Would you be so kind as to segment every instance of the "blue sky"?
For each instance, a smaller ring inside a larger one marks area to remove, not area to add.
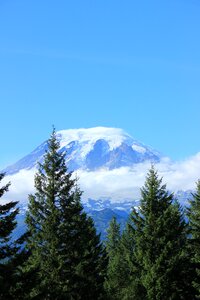
[[[15,161],[31,151],[48,137],[53,123],[58,130],[72,128],[100,126],[120,127],[139,140],[176,160],[181,160],[200,151],[200,41],[200,4],[199,0],[127,1],[109,0],[94,1],[82,0],[73,1],[61,0],[56,1],[46,0],[0,0],[0,94],[1,120],[0,135],[1,139],[0,156],[0,168]]]

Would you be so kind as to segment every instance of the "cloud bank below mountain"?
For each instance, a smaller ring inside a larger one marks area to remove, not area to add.
[[[140,189],[144,183],[147,172],[150,167],[150,162],[145,162],[143,163],[135,164],[134,167],[123,167],[111,170],[105,169],[100,169],[96,171],[77,170],[75,174],[79,179],[80,188],[84,191],[83,198],[84,202],[88,198],[96,199],[105,198],[110,198],[114,202],[133,199],[134,200],[139,198],[140,194]],[[167,188],[172,191],[176,192],[179,190],[185,191],[187,190],[195,190],[195,184],[200,177],[200,152],[195,155],[184,160],[185,161],[173,162],[166,158],[162,159],[159,163],[155,164],[155,167],[163,178],[163,182],[167,184]],[[20,201],[22,203],[27,203],[28,195],[29,194],[34,192],[34,175],[36,171],[35,168],[30,170],[22,170],[16,174],[7,176],[4,178],[3,183],[11,181],[11,185],[8,193],[4,195],[4,200]]]

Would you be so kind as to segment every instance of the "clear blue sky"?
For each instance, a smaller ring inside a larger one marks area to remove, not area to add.
[[[174,159],[182,159],[200,151],[200,0],[150,0],[138,1],[100,0],[79,0],[75,1],[61,0],[0,0],[0,96],[1,118],[0,136],[1,140],[0,155],[0,168],[10,164],[28,153],[49,136],[53,124],[59,129],[99,126],[121,127],[137,139],[153,147]]]

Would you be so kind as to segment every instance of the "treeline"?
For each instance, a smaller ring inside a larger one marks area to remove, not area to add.
[[[153,166],[148,172],[144,186],[141,190],[141,198],[139,207],[133,208],[126,226],[122,233],[115,218],[111,221],[106,240],[104,244],[100,241],[100,237],[96,232],[93,221],[84,211],[81,202],[81,192],[76,181],[67,170],[65,163],[65,154],[59,151],[60,146],[54,130],[48,142],[48,149],[44,157],[44,162],[40,165],[35,177],[35,193],[29,196],[29,202],[25,220],[26,224],[26,233],[16,240],[12,240],[12,235],[17,226],[16,217],[19,212],[16,201],[0,205],[0,299],[7,300],[11,299],[78,300],[112,299],[121,300],[173,300],[184,299],[189,300],[200,298],[200,180],[197,184],[197,188],[191,200],[189,209],[184,210],[174,198],[173,194],[169,193]],[[0,198],[8,191],[10,183],[0,188]],[[0,183],[5,175],[0,174]]]

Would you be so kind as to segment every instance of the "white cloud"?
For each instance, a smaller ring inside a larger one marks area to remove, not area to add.
[[[137,199],[140,195],[140,189],[144,183],[146,176],[151,164],[147,162],[133,166],[133,168],[125,167],[113,170],[104,170],[104,169],[94,172],[88,172],[81,170],[77,172],[82,190],[84,191],[83,197],[87,199],[89,197],[97,199],[101,197],[110,197],[116,200],[126,199]],[[200,177],[200,153],[197,154],[183,161],[177,162],[172,162],[169,158],[165,158],[155,166],[158,171],[159,176],[163,177],[163,183],[167,183],[167,188],[172,191],[176,192],[179,190],[183,190],[183,191],[195,189],[195,184]]]
[[[79,183],[81,188],[84,192],[83,197],[85,199],[90,198],[97,199],[102,197],[113,198],[113,200],[118,201],[125,199],[137,199],[140,194],[140,189],[144,183],[147,171],[150,167],[150,163],[136,164],[133,168],[125,167],[113,170],[102,169],[94,172],[89,172],[81,170],[76,172],[79,178]],[[167,184],[167,188],[175,192],[179,190],[183,190],[194,189],[196,181],[200,178],[200,153],[197,154],[183,161],[177,162],[173,162],[166,158],[161,161],[160,163],[155,166],[159,173],[159,175],[163,177],[163,182]],[[4,199],[7,200],[17,200],[23,203],[27,201],[28,197],[28,194],[34,191],[34,177],[35,169],[30,170],[23,170],[16,174],[11,176],[6,176],[3,183],[11,181],[11,185],[8,193],[6,193]]]
[[[200,152],[195,155],[183,161],[179,162],[170,163],[170,162],[158,165],[158,169],[162,174],[167,184],[168,188],[174,191],[181,190],[185,191],[191,189],[195,189],[197,180],[200,179]]]
[[[32,170],[22,170],[16,174],[4,177],[2,181],[2,185],[11,182],[11,184],[7,193],[5,193],[3,199],[7,201],[20,201],[20,203],[26,203],[28,199],[28,195],[33,192],[34,192],[34,181],[35,169],[30,169]]]

